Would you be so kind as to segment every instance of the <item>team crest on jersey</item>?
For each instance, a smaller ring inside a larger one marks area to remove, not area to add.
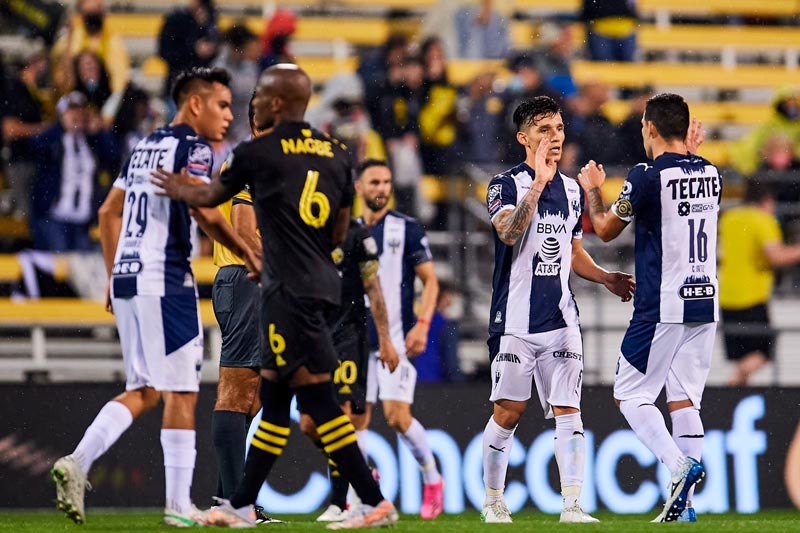
[[[393,255],[397,253],[402,242],[398,239],[390,239],[387,243],[387,244],[392,251]]]
[[[619,217],[624,218],[629,217],[633,215],[633,208],[632,204],[630,200],[626,198],[621,198],[616,201],[615,206],[616,212]]]
[[[581,206],[580,201],[578,197],[574,198],[572,198],[570,202],[570,206],[574,216],[577,218],[580,217],[581,213]]]
[[[208,145],[202,144],[195,144],[189,151],[187,166],[187,173],[200,176],[207,176],[210,172],[213,156],[211,149]]]
[[[377,243],[373,237],[369,237],[363,240],[363,246],[366,252],[371,255],[378,255],[378,250]]]
[[[487,193],[487,205],[490,212],[491,213],[500,207],[502,203],[501,195],[502,189],[502,184],[494,184],[489,187]]]

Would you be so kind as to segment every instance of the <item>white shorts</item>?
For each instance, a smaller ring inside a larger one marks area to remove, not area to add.
[[[127,379],[126,390],[133,390],[145,387],[151,387],[160,391],[195,392],[199,390],[200,372],[203,354],[203,332],[197,299],[193,296],[136,296],[128,298],[113,298],[112,302],[122,349]]]
[[[406,349],[403,346],[403,352],[398,351],[400,361],[394,372],[390,372],[388,367],[383,366],[378,358],[378,352],[371,352],[369,358],[367,380],[366,401],[373,404],[379,400],[393,400],[413,404],[417,375],[416,369],[404,354]]]
[[[580,408],[583,361],[582,339],[579,327],[569,327],[547,332],[516,336],[504,335],[490,341],[491,373],[493,381],[490,401],[504,400],[525,401],[530,400],[533,381],[535,382],[538,395],[546,418],[554,417],[552,406]]]
[[[648,402],[655,402],[662,389],[666,386],[667,401],[691,400],[694,406],[699,409],[710,366],[716,331],[717,323],[691,324],[657,323],[652,322],[632,321],[623,340],[614,385],[614,397],[618,400],[641,399]]]

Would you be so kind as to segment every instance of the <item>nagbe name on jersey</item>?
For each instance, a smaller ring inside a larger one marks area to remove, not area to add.
[[[309,154],[332,158],[334,155],[332,149],[332,142],[330,141],[312,138],[285,139],[281,139],[281,144],[283,153],[288,155],[297,154]]]
[[[672,179],[667,182],[667,186],[671,188],[672,199],[714,198],[718,197],[720,192],[718,176],[696,176],[677,179]]]

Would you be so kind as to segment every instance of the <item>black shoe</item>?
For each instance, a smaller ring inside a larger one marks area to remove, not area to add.
[[[260,506],[256,505],[254,508],[255,514],[255,521],[256,525],[259,525],[269,523],[282,523],[283,521],[270,517],[264,513],[264,508]]]

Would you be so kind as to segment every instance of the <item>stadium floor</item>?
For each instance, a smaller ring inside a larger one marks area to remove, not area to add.
[[[462,533],[489,529],[500,530],[521,527],[526,530],[566,532],[571,531],[622,531],[626,533],[653,532],[655,528],[664,527],[690,530],[694,532],[757,532],[761,533],[796,532],[800,530],[800,511],[783,510],[779,511],[771,510],[749,515],[727,514],[701,515],[697,523],[659,526],[648,523],[656,515],[617,515],[606,512],[595,514],[603,521],[599,524],[558,524],[556,516],[532,512],[522,512],[514,515],[514,526],[481,524],[478,512],[473,512],[456,515],[443,515],[433,522],[421,521],[418,516],[403,515],[393,532],[454,532]],[[86,524],[82,526],[74,525],[59,513],[42,511],[34,512],[0,512],[0,531],[29,532],[74,531],[101,532],[168,531],[175,529],[160,525],[161,514],[156,512],[90,511]],[[315,515],[287,515],[275,517],[288,521],[283,524],[275,524],[261,527],[283,533],[314,531],[325,531],[325,525],[313,522]]]

